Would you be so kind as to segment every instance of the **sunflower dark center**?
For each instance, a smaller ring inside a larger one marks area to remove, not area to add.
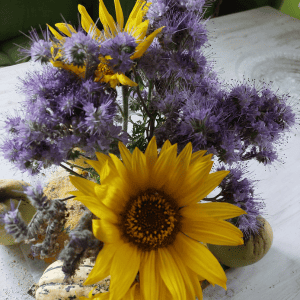
[[[160,191],[148,190],[131,199],[127,203],[124,213],[121,214],[122,220],[123,237],[129,242],[134,244],[143,251],[150,251],[159,248],[165,247],[173,243],[177,234],[180,229],[180,218],[179,209],[177,206],[175,201]]]

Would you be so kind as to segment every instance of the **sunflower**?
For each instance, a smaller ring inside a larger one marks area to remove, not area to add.
[[[104,29],[102,33],[96,26],[83,5],[78,5],[78,9],[81,16],[81,24],[83,29],[88,33],[92,33],[94,39],[104,41],[107,39],[113,38],[120,32],[126,32],[135,38],[137,45],[135,53],[129,59],[134,60],[140,58],[145,52],[151,44],[153,40],[161,31],[163,27],[159,28],[145,38],[150,20],[143,21],[143,18],[148,10],[151,3],[147,3],[146,1],[137,0],[125,26],[123,13],[119,0],[114,0],[116,13],[117,23],[114,20],[105,7],[103,0],[99,0],[99,17]],[[124,74],[114,73],[107,63],[110,57],[101,58],[97,69],[95,72],[95,81],[108,82],[114,89],[119,82],[124,85],[137,86],[137,84],[131,80]],[[55,59],[49,61],[56,67],[64,68],[73,72],[83,78],[85,74],[85,67],[78,67],[62,61],[57,61],[62,55],[60,50],[57,44],[52,41],[53,45],[51,52]],[[72,33],[78,33],[71,25],[63,23],[58,23],[54,25],[62,32],[69,37],[70,37]],[[65,42],[65,38],[57,32],[57,31],[47,24],[50,30],[57,40],[62,44]]]
[[[226,275],[218,261],[203,243],[223,245],[243,245],[243,234],[239,229],[225,220],[247,213],[234,205],[226,203],[200,203],[200,201],[218,186],[229,171],[220,171],[209,174],[213,164],[211,160],[212,154],[203,156],[206,151],[198,151],[192,154],[192,146],[189,142],[177,157],[177,144],[172,145],[167,139],[158,156],[156,138],[153,136],[144,154],[136,147],[132,154],[120,141],[119,145],[122,161],[110,152],[109,156],[101,153],[96,153],[98,161],[89,160],[85,161],[92,166],[100,176],[101,185],[82,178],[70,176],[70,181],[79,190],[70,192],[92,212],[98,219],[93,219],[93,234],[105,245],[98,255],[95,265],[84,284],[94,284],[111,275],[110,292],[95,295],[92,299],[138,299],[127,295],[137,293],[140,299],[146,300],[169,299],[180,300],[202,298],[202,292],[199,281],[205,279],[213,285],[217,284],[226,289]]]

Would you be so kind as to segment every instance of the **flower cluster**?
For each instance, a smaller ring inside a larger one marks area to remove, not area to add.
[[[63,69],[56,69],[50,66],[44,66],[40,73],[36,72],[29,75],[22,83],[20,90],[26,97],[24,104],[26,111],[16,117],[9,117],[5,122],[5,127],[9,135],[1,146],[5,158],[13,162],[23,171],[28,170],[33,174],[39,173],[42,169],[54,164],[59,166],[61,162],[72,158],[74,148],[79,147],[91,156],[96,151],[102,151],[107,153],[116,142],[120,140],[127,143],[127,133],[121,133],[121,126],[114,125],[114,117],[116,113],[116,92],[109,88],[105,91],[104,86],[89,79],[85,81],[79,80],[73,74]]]

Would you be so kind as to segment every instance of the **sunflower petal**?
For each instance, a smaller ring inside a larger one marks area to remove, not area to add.
[[[162,149],[161,147],[160,155],[162,155],[166,150],[172,146],[169,140],[166,140],[165,143],[164,142]]]
[[[131,171],[132,169],[132,155],[128,149],[127,149],[123,143],[119,142],[118,144],[120,152],[122,159],[123,162],[126,168]]]
[[[138,43],[143,40],[147,32],[147,31],[149,24],[149,20],[146,20],[140,24],[139,25],[135,27],[135,31],[133,33],[132,31],[132,36],[135,37]]]
[[[118,0],[114,0],[116,14],[117,22],[119,25],[121,30],[123,29],[124,23],[124,18],[122,8],[120,4],[120,1]]]
[[[235,246],[244,244],[243,237],[243,233],[237,227],[230,223],[226,221],[220,221],[222,220],[217,221],[214,219],[205,218],[200,221],[192,221],[187,218],[182,222],[182,232],[183,232],[190,237],[198,241],[211,244],[220,245],[228,245]]]
[[[175,144],[169,148],[165,151],[161,151],[161,152],[157,161],[149,178],[149,187],[154,187],[152,188],[160,189],[167,181],[174,168],[174,162],[176,158],[177,152],[177,144]]]
[[[113,223],[117,223],[118,221],[116,214],[107,206],[101,201],[98,199],[94,197],[86,196],[80,196],[75,198],[75,200],[79,201],[84,205],[95,215],[99,218],[108,220]]]
[[[114,20],[107,10],[103,1],[104,0],[99,0],[99,16],[100,20],[103,25],[105,33],[106,32],[109,36],[108,27],[109,29],[111,34],[114,35],[116,32],[117,28],[116,24]]]
[[[70,34],[73,33],[77,33],[76,31],[71,25],[63,23],[56,23],[55,26],[62,32],[69,37],[72,35]],[[69,32],[71,31],[71,33]]]
[[[81,22],[82,28],[88,33],[92,27],[96,32],[96,35],[102,40],[104,40],[103,34],[101,32],[95,25],[95,24],[87,12],[85,7],[79,4],[78,6],[78,10],[81,15]],[[93,40],[95,38],[94,34],[93,36]]]
[[[157,253],[158,251],[158,263],[159,273],[161,277],[168,289],[172,296],[174,300],[181,300],[186,299],[186,293],[182,275],[179,270],[173,257],[170,253],[166,248],[158,248]]]
[[[191,157],[190,165],[194,164],[197,160],[203,156],[207,151],[208,150],[200,150],[195,152],[194,152]]]
[[[201,193],[199,194],[199,198],[202,199],[205,197],[215,189],[230,172],[231,171],[227,171],[223,170],[225,171],[218,171],[208,175],[205,180],[202,186]]]
[[[55,29],[50,26],[51,25],[46,24],[49,28],[52,33],[55,37],[56,38],[59,40],[62,40],[64,37],[59,34]]]
[[[130,59],[134,60],[132,59],[140,58],[145,52],[153,41],[153,40],[156,36],[156,35],[160,33],[161,31],[165,26],[159,28],[152,33],[144,40],[140,43],[138,45],[135,52],[130,58]]]
[[[98,255],[94,266],[83,285],[87,285],[94,284],[102,280],[108,276],[110,275],[110,269],[112,260],[114,255],[117,250],[119,245],[111,244],[104,244],[103,248],[101,250]]]
[[[199,300],[203,300],[203,295],[202,291],[201,284],[199,284],[199,281],[201,280],[205,280],[205,278],[201,278],[201,276],[196,276],[198,275],[195,272],[190,269],[191,268],[186,267],[186,270],[188,274],[188,276],[192,282],[193,286],[195,290],[195,293],[198,299]],[[198,278],[200,277],[200,279]]]
[[[168,248],[168,249],[173,258],[176,263],[179,270],[182,275],[185,285],[186,295],[187,293],[187,299],[195,299],[195,290],[191,280],[188,274],[186,269],[187,269],[179,255],[177,253],[175,249],[172,246]]]
[[[179,232],[176,237],[174,245],[175,249],[182,259],[185,264],[192,270],[198,274],[199,274],[208,280],[210,283],[217,284],[227,290],[226,283],[227,280],[226,275],[223,269],[218,261],[214,256],[205,246],[198,242],[197,242],[186,236],[183,233]]]
[[[124,187],[121,185],[123,184],[120,178],[116,178],[109,183],[104,185],[102,184],[96,187],[95,190],[98,200],[102,201],[102,203],[117,214],[121,212],[124,207],[127,200],[130,195],[126,190],[126,186]],[[107,220],[108,216],[101,215],[103,216],[99,216],[99,217]],[[110,219],[111,222],[116,223],[116,219]]]
[[[138,272],[140,266],[141,254],[138,250],[137,247],[133,246],[129,243],[123,243],[117,250],[114,256],[111,266],[111,274],[110,293],[111,291],[110,299],[121,299],[127,292],[134,281]]]
[[[151,170],[155,164],[156,163],[158,154],[157,149],[157,145],[155,136],[154,135],[148,145],[146,150],[145,153],[147,164],[147,168],[148,168],[150,172]],[[126,146],[125,149],[127,149]]]
[[[56,62],[52,62],[52,64],[54,67],[63,68],[63,69],[71,71],[79,76],[83,78],[85,75],[85,67],[79,67],[75,66],[72,64],[67,64],[61,61],[54,61]]]
[[[133,179],[136,186],[137,186],[137,190],[144,190],[149,180],[148,179],[148,171],[146,163],[146,158],[144,154],[136,147],[134,151],[133,150],[132,169],[132,179]]]
[[[144,300],[155,300],[159,298],[159,289],[157,288],[152,288],[158,286],[158,273],[156,261],[156,252],[157,251],[153,250],[149,252],[144,252],[141,260],[140,275],[140,281],[141,289],[143,294]]]
[[[116,76],[119,82],[124,85],[134,86],[138,86],[138,84],[130,79],[122,73],[120,74],[116,73]]]
[[[181,212],[182,216],[184,216],[190,219],[194,219],[195,220],[204,218],[208,217],[213,218],[220,220],[224,220],[233,218],[239,216],[243,214],[247,214],[244,210],[235,205],[228,203],[203,203],[199,204],[195,203],[197,204],[191,204],[183,208],[182,208]]]
[[[86,195],[90,196],[95,197],[96,195],[94,191],[95,186],[98,184],[84,178],[80,178],[75,176],[69,176],[69,178],[72,184],[80,191]]]
[[[141,7],[145,2],[146,1],[137,0],[133,9],[130,14],[126,24],[124,32],[125,31],[129,33],[132,27],[131,23],[132,24],[135,23],[135,19],[137,14]]]
[[[167,184],[166,185],[166,192],[171,195],[176,195],[178,189],[181,189],[181,183],[185,181],[184,180],[187,174],[187,171],[189,167],[192,151],[192,144],[188,143],[185,147],[180,153],[176,159],[174,165],[174,171],[171,175]]]
[[[92,222],[93,233],[95,237],[99,240],[109,244],[114,243],[116,243],[121,239],[120,232],[119,228],[115,225],[108,221],[104,219],[93,219]]]
[[[189,168],[188,173],[184,181],[181,186],[181,189],[179,189],[177,195],[176,195],[179,206],[184,206],[193,203],[198,202],[204,198],[200,198],[202,192],[205,181],[208,176],[213,164],[212,160],[211,162],[207,162],[194,164]]]

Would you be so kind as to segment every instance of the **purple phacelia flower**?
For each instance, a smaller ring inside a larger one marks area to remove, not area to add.
[[[100,54],[105,57],[110,55],[110,58],[107,58],[109,66],[113,69],[114,73],[125,73],[131,69],[133,62],[130,58],[134,53],[137,45],[136,38],[130,35],[126,32],[119,32],[116,36],[101,43]]]
[[[91,34],[87,34],[82,31],[78,31],[80,32],[74,33],[69,37],[67,37],[62,49],[63,49],[64,55],[68,62],[72,63],[76,66],[82,67],[87,65],[87,60],[89,60],[96,64],[100,62],[98,58],[100,49],[99,50],[100,43],[92,38]]]

